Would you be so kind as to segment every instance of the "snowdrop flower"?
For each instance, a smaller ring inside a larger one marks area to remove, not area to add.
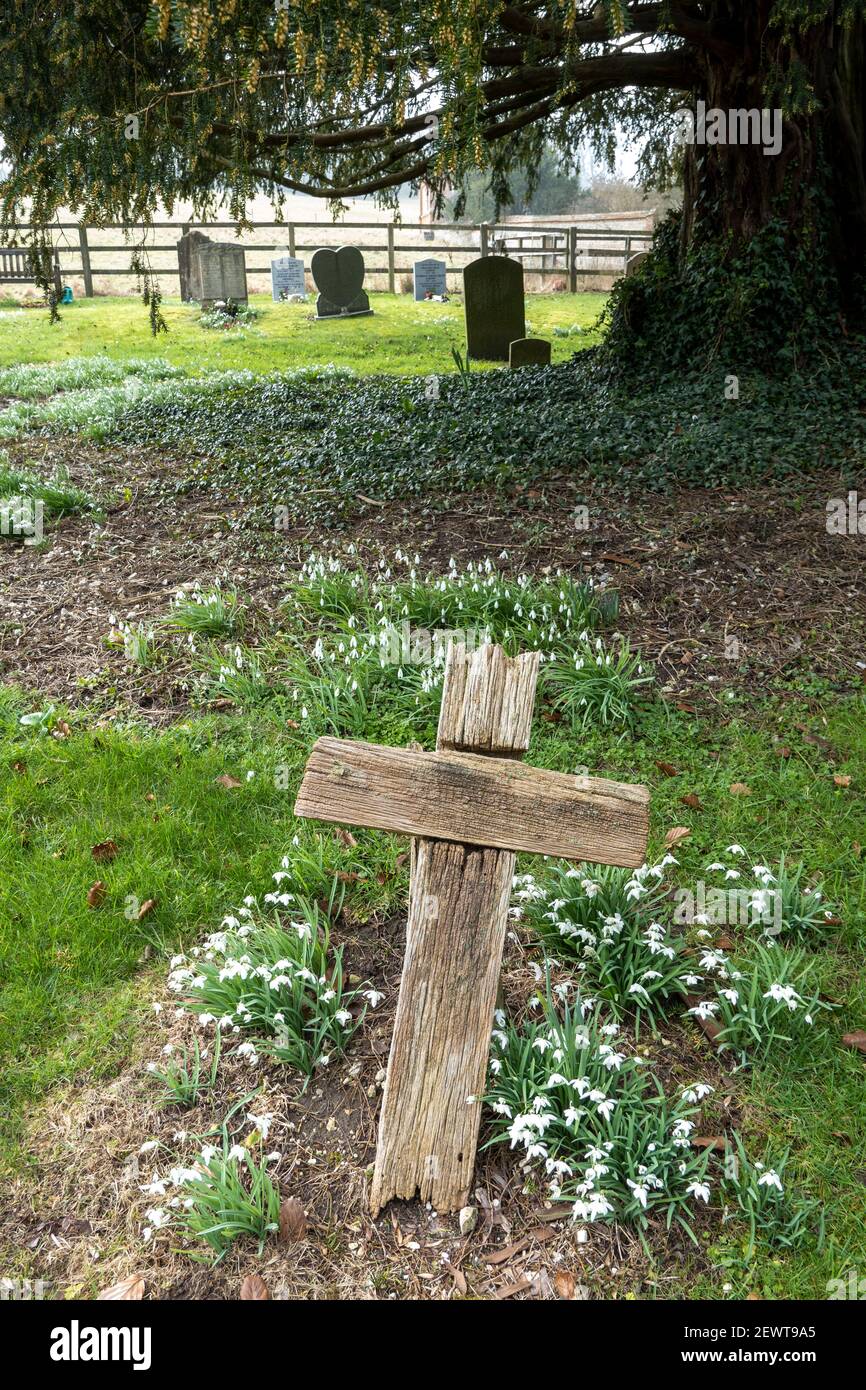
[[[702,1020],[711,1019],[718,1009],[719,1005],[715,1002],[705,1001],[700,1001],[698,1005],[690,1008],[687,1012]]]
[[[645,1210],[647,1206],[648,1190],[646,1186],[636,1183],[627,1178],[627,1185],[632,1191],[634,1197]]]
[[[274,1120],[274,1114],[271,1112],[266,1112],[260,1115],[256,1115],[251,1112],[246,1115],[247,1123],[251,1125],[260,1133],[263,1140],[267,1139]]]
[[[384,997],[384,994],[373,989],[371,989],[363,992],[364,996],[368,1001],[371,1008],[375,1009]]]
[[[710,1197],[710,1188],[708,1183],[693,1181],[687,1185],[687,1193],[702,1201],[707,1205]]]
[[[772,984],[768,991],[764,993],[763,998],[786,1003],[790,1011],[795,1011],[798,1003],[803,1003],[802,999],[790,984],[786,986],[778,982]]]
[[[746,853],[745,849],[739,844],[732,844],[726,848],[726,853],[741,856]]]
[[[155,1151],[159,1146],[159,1142],[156,1140],[152,1140],[144,1143],[139,1150],[139,1154],[144,1154]]]
[[[246,1156],[246,1150],[242,1145],[234,1144],[229,1149],[227,1157],[229,1161],[233,1160],[238,1161],[244,1159]]]
[[[706,1096],[712,1093],[714,1088],[706,1083],[700,1082],[683,1091],[683,1098],[687,1103],[694,1104],[698,1103]]]
[[[758,1186],[774,1187],[781,1193],[784,1189],[780,1177],[774,1170],[770,1169],[762,1173],[758,1180]]]

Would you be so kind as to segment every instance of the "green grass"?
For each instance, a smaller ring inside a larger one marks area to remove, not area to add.
[[[451,346],[466,347],[462,302],[416,304],[410,295],[371,294],[372,317],[335,322],[313,322],[314,297],[304,305],[274,304],[268,295],[253,295],[250,302],[258,311],[257,321],[238,330],[208,330],[200,327],[198,307],[167,299],[162,307],[170,332],[152,338],[146,308],[134,297],[102,297],[61,307],[61,322],[50,326],[46,313],[36,310],[0,320],[0,367],[21,363],[60,362],[67,358],[100,354],[115,360],[161,358],[189,373],[243,368],[258,372],[331,363],[346,366],[363,375],[382,372],[407,375],[454,371]],[[591,329],[606,300],[606,294],[592,292],[583,294],[540,294],[526,297],[526,316],[533,335],[551,338],[554,363],[568,360],[576,350],[600,340]],[[586,332],[565,337],[552,336],[554,327],[566,328],[579,324]]]

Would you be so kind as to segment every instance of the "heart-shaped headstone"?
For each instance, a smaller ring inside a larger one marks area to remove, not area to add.
[[[347,308],[358,298],[362,289],[365,271],[363,256],[358,248],[353,246],[342,246],[337,249],[323,248],[316,251],[311,259],[311,270],[317,289],[330,303],[341,308]]]

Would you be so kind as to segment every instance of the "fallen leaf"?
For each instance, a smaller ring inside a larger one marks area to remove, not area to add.
[[[241,787],[243,783],[237,779],[227,774],[223,774],[215,779],[215,784],[227,789],[236,789]]]
[[[254,1274],[244,1277],[240,1292],[240,1300],[245,1301],[259,1301],[270,1300],[270,1294],[267,1286],[261,1276]]]
[[[833,780],[836,786],[844,788],[850,787],[851,779],[850,775],[834,774]]]
[[[93,883],[88,891],[86,900],[89,907],[96,908],[100,906],[104,900],[106,892],[106,884],[100,880]]]
[[[693,1136],[690,1141],[693,1146],[704,1149],[710,1149],[716,1151],[724,1151],[726,1147],[725,1136]]]
[[[288,718],[285,722],[288,728],[296,730],[300,728],[300,724],[296,721]]]
[[[13,771],[17,774],[22,775],[26,774],[27,768],[26,763],[19,761],[15,761],[12,765]]]
[[[344,846],[348,848],[353,848],[357,847],[357,841],[350,831],[338,826],[334,833]]]
[[[679,771],[673,764],[662,761],[656,761],[656,768],[664,775],[670,777],[674,777],[679,775]]]
[[[145,1279],[140,1275],[132,1275],[107,1289],[97,1296],[97,1301],[107,1301],[116,1300],[133,1301],[143,1299],[145,1290]]]
[[[287,1243],[297,1242],[305,1238],[307,1225],[305,1212],[302,1203],[296,1198],[287,1198],[281,1203],[279,1220],[280,1238]]]
[[[777,756],[788,759],[791,755],[791,750],[788,746],[784,745],[777,749]]]
[[[356,872],[352,872],[338,871],[336,875],[337,879],[346,884],[351,884],[359,881],[360,875]]]
[[[715,943],[717,949],[729,951],[734,950],[736,944],[730,936],[723,934]]]
[[[119,851],[116,843],[112,840],[108,840],[95,844],[91,848],[91,854],[93,859],[97,862],[111,862],[117,855]]]
[[[854,841],[851,846],[854,857],[860,859],[862,852],[862,847],[859,841]]]
[[[462,1272],[462,1270],[446,1261],[444,1261],[444,1266],[451,1275],[460,1294],[465,1296],[468,1291],[468,1287],[466,1279]]]
[[[731,794],[736,795],[748,796],[751,795],[751,790],[749,786],[742,782],[735,782],[730,785],[729,790]]]
[[[399,870],[408,860],[410,858],[408,851],[399,853],[395,861],[395,869]]]
[[[664,843],[666,848],[671,848],[675,846],[686,838],[692,834],[691,829],[687,827],[675,827],[667,832]]]
[[[569,1271],[558,1271],[554,1277],[554,1287],[558,1297],[565,1300],[573,1300],[576,1286],[574,1276]]]
[[[156,900],[152,899],[147,899],[140,906],[137,916],[138,921],[144,920],[156,907]]]
[[[855,1049],[866,1054],[866,1031],[862,1030],[855,1030],[842,1036],[842,1041],[844,1045]]]
[[[497,1300],[501,1300],[509,1298],[532,1287],[532,1281],[525,1277],[516,1283],[508,1285],[503,1285],[494,1290],[494,1296]]]
[[[680,798],[681,803],[694,810],[703,810],[703,804],[700,799],[696,794],[689,793]]]

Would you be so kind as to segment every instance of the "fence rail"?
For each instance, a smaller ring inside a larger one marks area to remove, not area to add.
[[[388,291],[395,292],[397,276],[412,273],[412,264],[398,264],[398,253],[415,252],[415,259],[446,253],[467,258],[503,254],[519,259],[528,273],[565,280],[568,290],[575,293],[581,278],[611,272],[610,261],[622,273],[631,254],[650,248],[652,230],[603,226],[531,226],[502,223],[388,223],[348,222],[333,224],[311,221],[274,222],[258,221],[247,224],[236,240],[242,243],[243,233],[273,228],[281,232],[280,242],[249,243],[244,248],[248,255],[287,247],[291,256],[352,240],[343,233],[359,229],[385,232],[385,241],[361,242],[368,276],[387,276]],[[48,223],[47,230],[61,234],[53,241],[63,276],[78,275],[83,279],[85,297],[94,297],[94,276],[131,276],[130,268],[95,264],[92,257],[129,253],[131,242],[90,241],[87,226],[78,222]],[[106,223],[90,233],[146,231],[143,245],[150,257],[173,255],[173,264],[152,263],[157,276],[180,277],[174,242],[151,242],[150,233],[172,229],[179,237],[194,228],[206,232],[229,229],[238,232],[235,221],[183,222]],[[339,239],[298,240],[298,234],[312,228],[320,232],[339,232]],[[424,241],[397,241],[398,234],[411,231],[424,233]],[[270,274],[270,265],[249,265],[247,274]],[[462,241],[442,242],[442,233],[462,232]],[[384,263],[370,263],[366,253],[384,253]],[[462,274],[463,264],[448,266],[448,274]]]

